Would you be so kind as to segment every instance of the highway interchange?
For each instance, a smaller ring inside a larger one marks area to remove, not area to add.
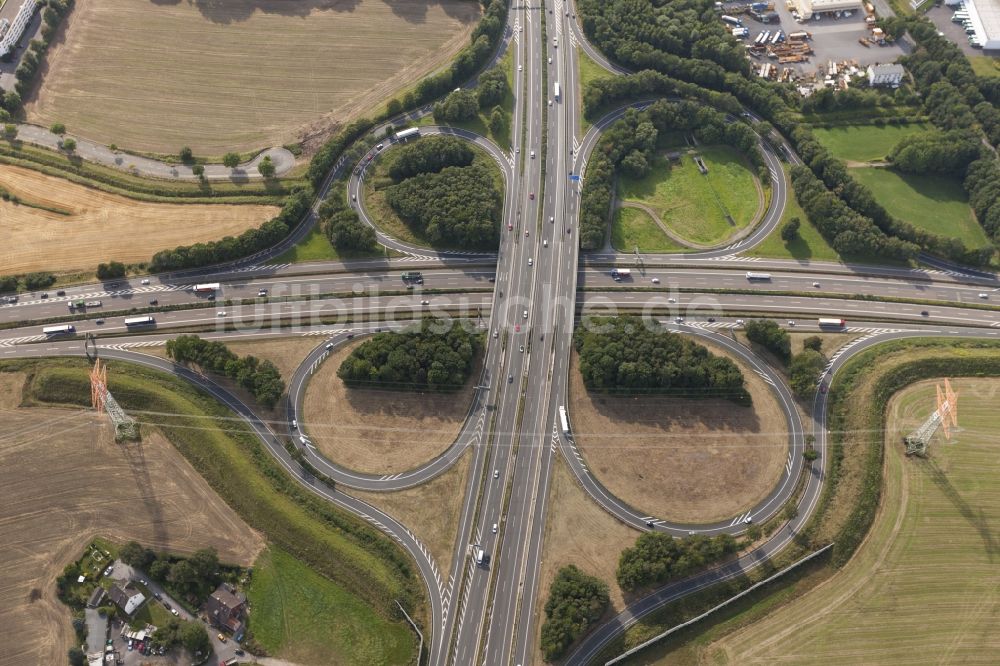
[[[101,355],[168,371],[207,390],[245,419],[284,467],[311,490],[392,535],[415,560],[428,590],[430,625],[424,633],[429,664],[528,664],[534,662],[539,573],[552,465],[561,454],[587,493],[605,509],[637,530],[658,529],[677,535],[743,531],[748,515],[758,521],[775,514],[789,497],[803,469],[802,448],[806,431],[784,380],[731,335],[739,315],[770,314],[798,330],[814,330],[817,316],[844,317],[864,337],[831,360],[824,382],[857,352],[887,340],[928,335],[1000,339],[1000,282],[993,276],[940,265],[931,270],[761,259],[741,255],[775,230],[788,197],[779,159],[764,146],[772,177],[772,202],[760,225],[736,246],[685,255],[642,256],[598,253],[578,256],[578,184],[566,174],[581,174],[601,132],[621,114],[610,114],[579,139],[576,44],[602,65],[619,72],[588,44],[574,19],[574,8],[561,0],[511,8],[507,42],[516,63],[513,153],[506,154],[485,138],[452,128],[422,128],[422,134],[448,133],[476,143],[496,159],[506,181],[502,242],[497,255],[447,253],[412,247],[378,231],[380,243],[393,254],[384,259],[288,265],[264,264],[305,235],[316,213],[279,247],[228,267],[123,281],[118,286],[86,285],[66,289],[65,295],[25,295],[0,310],[0,359],[83,354],[80,341],[46,339],[38,322],[71,319],[67,301],[102,300],[101,308],[89,308],[86,319],[73,319],[77,334],[97,333]],[[601,487],[558,424],[558,407],[565,404],[573,328],[578,313],[609,310],[644,312],[674,330],[721,344],[767,378],[788,419],[789,459],[780,481],[765,500],[728,520],[706,525],[681,525],[624,504]],[[447,451],[416,469],[394,475],[361,475],[325,460],[309,442],[308,423],[292,429],[311,375],[335,348],[357,335],[404,327],[426,314],[467,318],[482,329],[489,346],[463,431]],[[195,330],[212,339],[315,334],[318,345],[290,378],[285,423],[265,423],[249,406],[207,377],[134,350],[165,342],[171,329]],[[439,475],[471,448],[472,458],[450,571],[440,571],[420,539],[396,520],[350,495],[350,488],[387,492],[423,483]],[[674,599],[750,570],[782,550],[811,514],[823,485],[823,466],[812,466],[799,500],[799,514],[766,543],[737,561],[667,586],[634,603],[583,641],[565,663],[586,664],[635,621]],[[359,165],[339,163],[320,190],[324,195],[335,177],[348,174],[348,193],[365,221],[374,224],[364,206],[363,186],[367,165],[380,152],[374,141]],[[333,491],[301,472],[281,443],[287,436],[299,443],[310,462],[346,490]],[[142,334],[126,330],[121,317],[130,309],[155,308],[156,329]],[[812,414],[820,460],[824,460],[826,394],[818,391]],[[214,304],[192,290],[194,283],[221,282],[221,295]],[[400,273],[422,270],[425,284],[410,291],[403,285]],[[618,284],[608,276],[611,265],[633,268],[633,279]],[[489,566],[476,566],[471,545],[478,544],[490,555]],[[747,282],[747,270],[771,272],[769,282]],[[555,80],[561,83],[562,97],[549,105]]]

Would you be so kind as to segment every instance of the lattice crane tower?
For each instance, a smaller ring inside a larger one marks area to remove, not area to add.
[[[91,385],[92,405],[98,413],[106,412],[115,426],[115,439],[119,441],[127,439],[138,439],[138,426],[134,419],[124,412],[107,387],[107,368],[101,363],[100,359],[96,359],[90,374]]]
[[[949,380],[945,378],[943,391],[940,384],[936,386],[936,409],[925,422],[922,426],[903,439],[906,445],[906,454],[925,456],[931,438],[940,426],[947,441],[951,438],[951,427],[957,428],[958,394],[952,390]]]

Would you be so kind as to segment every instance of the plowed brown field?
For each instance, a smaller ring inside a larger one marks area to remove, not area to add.
[[[113,260],[128,262],[146,261],[157,251],[183,245],[220,239],[260,225],[278,212],[278,207],[249,205],[162,204],[141,202],[85,187],[28,169],[0,165],[0,186],[28,203],[52,207],[71,212],[66,215],[0,200],[0,273],[9,274],[39,270],[66,271],[94,269],[98,263]]]

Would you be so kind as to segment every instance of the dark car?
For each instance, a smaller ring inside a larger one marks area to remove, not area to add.
[[[65,290],[59,290],[56,292],[57,296],[65,296],[66,293]]]
[[[44,292],[40,295],[40,298],[44,299],[48,298],[48,293]]]
[[[495,277],[491,277],[487,280],[491,283],[495,283],[496,278]]]
[[[154,299],[156,298],[149,300],[149,304],[154,306],[158,305],[158,299]]]
[[[929,312],[926,310],[924,310],[920,312],[921,316],[929,316]]]
[[[216,299],[215,294],[210,294],[207,296],[207,300],[212,301],[213,301]]]

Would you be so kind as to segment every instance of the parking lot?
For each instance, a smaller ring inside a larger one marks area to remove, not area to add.
[[[973,48],[969,42],[967,33],[961,23],[955,23],[951,20],[956,8],[949,7],[943,5],[933,7],[925,14],[945,36],[959,47],[966,56],[981,56],[988,53],[996,56],[996,52],[986,52],[982,49]]]
[[[829,62],[857,61],[859,67],[864,68],[871,64],[894,62],[898,57],[906,52],[906,45],[900,42],[883,46],[871,44],[868,48],[859,43],[859,38],[866,37],[871,34],[865,22],[865,11],[859,7],[850,17],[821,16],[818,20],[814,19],[797,22],[783,0],[774,3],[774,11],[780,16],[780,23],[762,23],[749,15],[742,15],[743,25],[749,29],[750,35],[744,42],[751,43],[760,31],[781,29],[786,34],[805,30],[813,35],[809,43],[814,51],[807,61],[780,65],[781,68],[790,67],[801,77],[812,77],[821,66],[824,70]],[[776,63],[766,57],[751,59],[755,64]]]

